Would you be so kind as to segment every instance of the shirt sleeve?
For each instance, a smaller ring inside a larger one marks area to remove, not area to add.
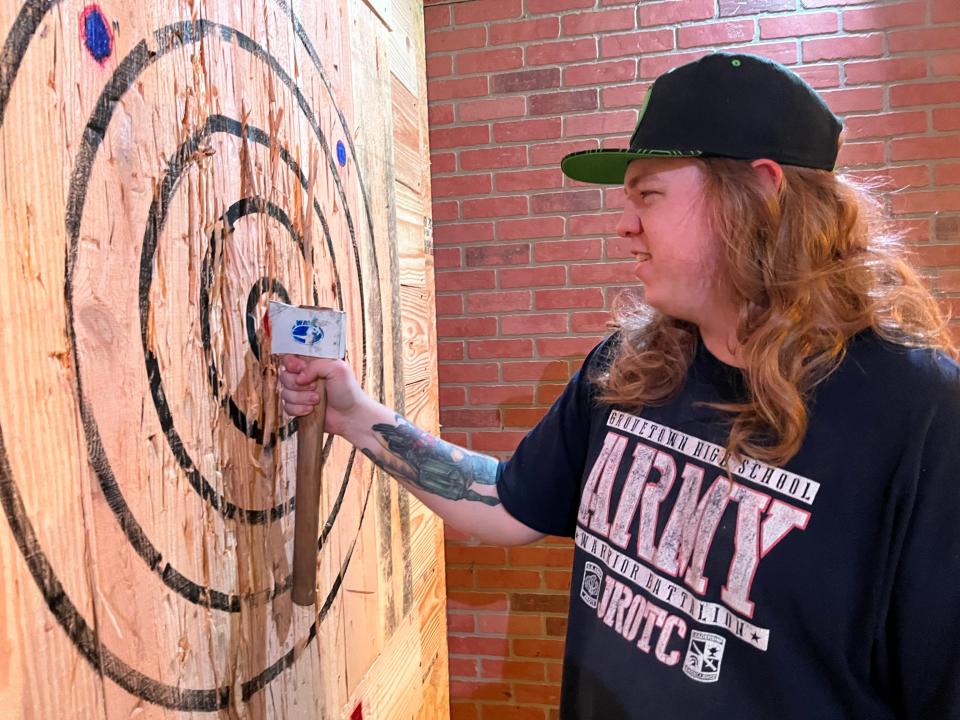
[[[529,527],[545,534],[572,537],[574,533],[582,477],[587,454],[594,389],[590,378],[599,361],[605,360],[614,344],[613,338],[608,338],[589,353],[580,369],[571,379],[560,396],[541,420],[524,438],[511,458],[499,464],[497,479],[498,495],[506,510],[515,518]]]
[[[912,508],[904,534],[901,554],[895,577],[886,633],[889,646],[886,655],[891,665],[889,674],[900,710],[898,717],[914,720],[937,718],[960,720],[960,372],[952,365],[948,386],[936,408],[931,410],[922,447]]]

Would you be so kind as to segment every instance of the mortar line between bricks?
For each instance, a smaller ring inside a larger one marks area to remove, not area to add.
[[[428,4],[424,3],[424,8],[431,7],[447,6],[472,2],[475,0],[442,0],[437,2],[431,2]],[[447,29],[445,26],[434,30],[439,31]],[[453,28],[459,27],[451,25]],[[477,24],[476,22],[471,24]]]

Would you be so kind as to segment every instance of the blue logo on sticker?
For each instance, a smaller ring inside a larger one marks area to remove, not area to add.
[[[310,321],[304,320],[296,320],[291,332],[292,337],[296,342],[306,345],[313,345],[323,339],[324,335],[323,329],[319,326]]]

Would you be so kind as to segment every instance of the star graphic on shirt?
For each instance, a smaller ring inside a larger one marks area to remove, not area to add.
[[[759,642],[760,638],[760,637],[754,630],[751,635],[751,640],[754,642]]]

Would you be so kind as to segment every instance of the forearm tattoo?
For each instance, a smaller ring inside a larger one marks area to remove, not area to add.
[[[448,499],[477,501],[492,506],[501,504],[498,498],[478,493],[471,488],[474,484],[495,485],[498,462],[494,458],[471,452],[439,439],[414,426],[397,414],[395,425],[380,423],[371,426],[385,451],[362,450],[376,465],[395,477],[406,481],[431,493]]]

